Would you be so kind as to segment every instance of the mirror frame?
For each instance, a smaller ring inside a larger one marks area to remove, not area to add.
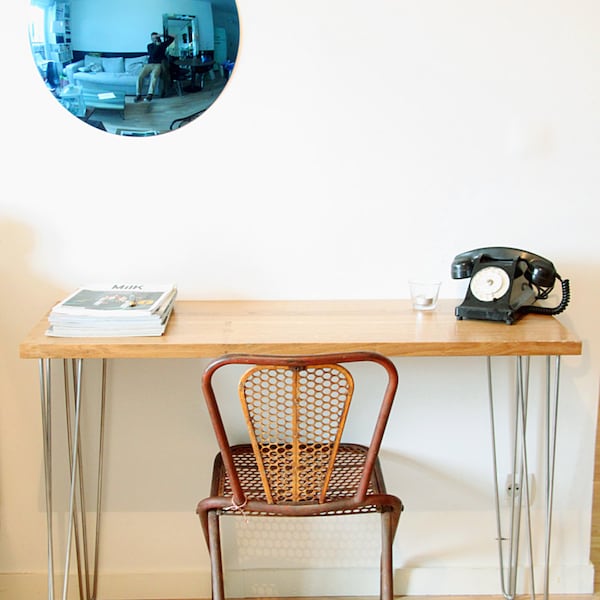
[[[132,59],[148,56],[148,50],[114,52],[116,35],[104,50],[85,48],[88,42],[82,43],[71,31],[72,9],[79,7],[90,8],[98,14],[103,9],[93,0],[86,4],[84,0],[30,0],[32,15],[28,24],[30,47],[35,64],[51,95],[67,110],[83,122],[113,134],[140,137],[168,133],[194,120],[212,106],[229,82],[239,52],[240,32],[239,12],[235,0],[203,0],[210,12],[209,30],[200,28],[198,16],[172,10],[178,0],[164,1],[163,11],[160,16],[165,33],[173,21],[182,20],[189,24],[187,36],[182,35],[176,54],[170,52],[163,63],[161,81],[157,89],[161,91],[153,95],[147,93],[149,77],[144,79],[142,93],[151,107],[146,107],[147,119],[141,109],[133,106],[136,95],[136,85],[129,76],[127,82],[109,83],[113,68],[110,60],[122,58],[121,71],[134,76],[138,74],[131,70]],[[100,70],[110,74],[103,78],[90,78],[88,59],[100,63]],[[39,35],[40,21],[32,19],[34,6],[43,9],[43,35]],[[142,0],[124,0],[134,6],[126,20],[132,20],[137,9],[143,10]],[[139,25],[134,40],[128,37],[124,47],[140,46]],[[164,118],[155,126],[158,119],[152,114],[162,112]],[[103,34],[101,26],[94,34],[100,40]],[[174,68],[183,73],[182,77],[173,77]],[[89,46],[103,46],[93,42],[94,37],[89,37]],[[87,19],[96,26],[102,19]],[[219,31],[222,31],[219,48],[217,40]],[[128,125],[126,112],[133,115]],[[189,8],[190,0],[182,3]],[[150,43],[150,30],[146,44]]]

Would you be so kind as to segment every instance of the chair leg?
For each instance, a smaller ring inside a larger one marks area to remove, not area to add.
[[[381,600],[393,600],[394,589],[393,582],[393,557],[392,548],[393,544],[392,525],[391,519],[392,515],[392,511],[382,511],[381,516],[382,536],[381,540],[380,591],[380,596]]]
[[[219,518],[217,511],[211,510],[208,514],[209,550],[211,565],[211,574],[212,596],[212,600],[225,600],[224,590],[223,569],[222,561],[221,542]]]

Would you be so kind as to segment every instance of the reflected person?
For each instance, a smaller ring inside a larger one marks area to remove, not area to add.
[[[156,32],[151,32],[151,38],[152,42],[147,46],[147,51],[149,56],[148,63],[144,65],[139,75],[136,86],[136,95],[134,101],[139,103],[142,99],[141,90],[146,77],[150,76],[150,80],[148,93],[145,99],[148,103],[152,100],[157,84],[161,77],[163,68],[162,64],[165,59],[167,47],[173,42],[175,38],[167,34],[161,43],[161,36]]]

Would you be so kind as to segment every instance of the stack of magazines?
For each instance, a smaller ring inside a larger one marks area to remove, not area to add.
[[[80,288],[53,307],[49,315],[49,327],[45,335],[57,337],[119,337],[142,336],[159,336],[163,334],[173,310],[177,293],[176,285],[122,284],[117,283],[105,285],[92,285]]]

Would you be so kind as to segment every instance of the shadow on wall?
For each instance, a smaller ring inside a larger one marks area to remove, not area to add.
[[[582,377],[592,369],[597,368],[597,349],[590,345],[591,340],[600,340],[600,319],[597,315],[597,300],[600,295],[600,263],[591,260],[567,263],[559,267],[562,276],[570,280],[571,288],[571,300],[567,309],[558,318],[563,324],[581,338],[583,343],[583,350],[582,355],[569,362],[569,367],[576,377]],[[585,324],[580,320],[585,317]]]
[[[65,291],[52,285],[35,274],[31,266],[30,256],[35,246],[34,234],[28,226],[20,222],[5,219],[0,221],[0,275],[3,289],[0,295],[0,330],[2,334],[2,341],[0,347],[3,368],[13,373],[18,360],[18,345],[35,323],[53,304],[65,295]]]
[[[41,444],[41,425],[36,361],[20,359],[18,347],[21,341],[53,301],[63,295],[63,291],[36,275],[32,268],[30,256],[35,244],[34,234],[26,224],[4,218],[0,223],[0,278],[2,289],[0,296],[0,415],[0,504],[9,510],[11,506],[19,507],[19,514],[28,514],[28,505],[36,502],[37,496],[31,490],[37,490],[41,494],[41,452],[36,444]],[[8,513],[4,541],[0,548],[0,564],[5,565],[23,552],[23,534],[20,523]]]

